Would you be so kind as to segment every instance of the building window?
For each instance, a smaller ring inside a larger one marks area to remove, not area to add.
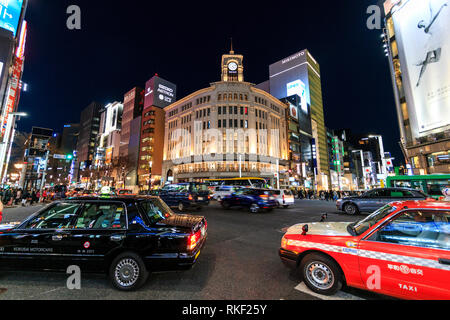
[[[221,101],[222,100],[222,96],[220,93],[218,96],[218,101]]]
[[[231,119],[229,119],[229,127],[232,128],[233,126],[233,120]]]
[[[222,121],[220,120],[218,120],[218,128],[221,128],[222,126]]]
[[[222,113],[222,107],[219,106],[218,109],[218,114],[221,115]]]
[[[236,105],[234,108],[234,114],[237,115],[238,113],[238,108]]]

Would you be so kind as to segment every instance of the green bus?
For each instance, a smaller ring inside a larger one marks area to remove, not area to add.
[[[435,175],[413,176],[392,176],[388,177],[386,183],[386,187],[391,188],[399,187],[417,189],[421,190],[425,193],[433,198],[438,199],[443,197],[442,189],[450,186],[450,174],[437,174]]]

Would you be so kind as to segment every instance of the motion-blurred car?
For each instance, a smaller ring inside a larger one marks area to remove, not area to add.
[[[282,240],[279,255],[284,264],[296,270],[310,289],[318,294],[333,295],[344,285],[400,298],[423,300],[450,299],[450,203],[433,201],[405,201],[391,203],[378,210],[363,220],[355,223],[344,223],[322,222],[296,225],[288,229]]]
[[[132,190],[126,189],[121,189],[119,190],[118,190],[117,194],[120,195],[134,195]]]
[[[206,184],[198,183],[181,183],[177,184],[166,185],[159,192],[159,196],[168,206],[176,208],[181,212],[190,209],[195,209],[200,210],[204,207],[208,206],[210,202],[211,197],[210,192]]]
[[[293,195],[292,191],[288,190],[273,190],[273,193],[276,198],[276,199],[278,202],[280,207],[287,208],[289,208],[289,206],[294,205],[295,201],[294,195]]]
[[[221,204],[223,208],[227,210],[233,207],[239,207],[246,208],[252,213],[257,213],[263,211],[263,210],[269,212],[278,207],[278,202],[273,194],[273,190],[265,189],[247,188],[243,188],[228,196],[226,196],[221,200]]]
[[[213,194],[211,195],[212,199],[213,199],[220,202],[221,201],[223,197],[228,196],[237,191],[241,187],[231,186],[217,186],[219,187],[215,187]]]
[[[418,200],[425,200],[429,197],[419,190],[403,188],[381,188],[369,191],[360,196],[347,197],[342,199],[337,200],[336,206],[339,211],[343,211],[351,216],[363,212],[373,212],[391,202],[397,201]]]

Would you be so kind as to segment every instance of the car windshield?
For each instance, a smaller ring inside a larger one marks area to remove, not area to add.
[[[351,224],[348,226],[349,230],[349,232],[355,235],[361,235],[388,215],[397,210],[397,208],[390,205],[386,205],[373,213],[363,220],[359,222]]]
[[[208,192],[209,190],[207,185],[205,184],[192,184],[191,186],[191,190],[189,191],[194,192]]]
[[[173,211],[161,200],[156,198],[149,200],[140,202],[140,206],[152,225],[168,218],[174,215]]]

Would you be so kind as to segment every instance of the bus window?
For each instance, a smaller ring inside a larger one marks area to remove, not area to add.
[[[426,191],[428,195],[433,196],[442,196],[443,194],[442,192],[444,188],[449,187],[450,185],[449,181],[445,181],[441,180],[442,181],[434,180],[429,180],[431,181],[427,181],[427,189]]]

